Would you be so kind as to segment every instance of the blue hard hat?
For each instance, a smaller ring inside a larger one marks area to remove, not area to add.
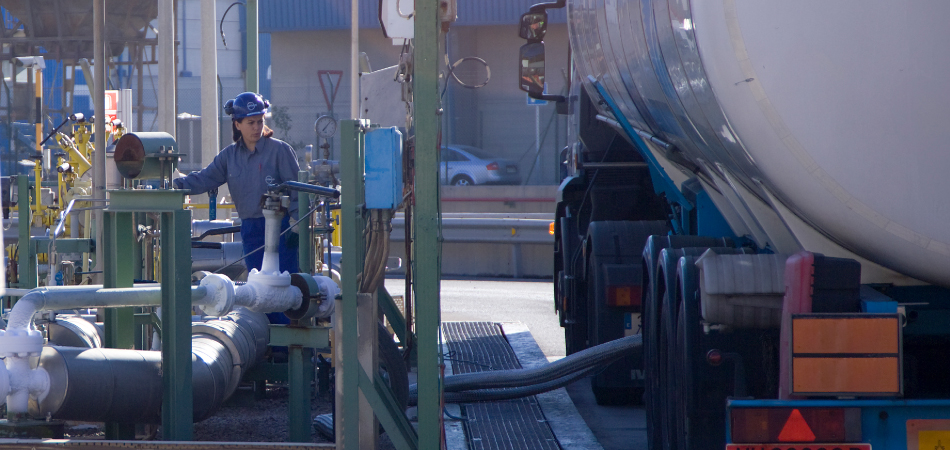
[[[259,95],[252,92],[245,92],[240,94],[232,100],[228,100],[224,106],[225,113],[229,115],[235,120],[239,120],[251,116],[262,115],[266,113],[270,103]]]

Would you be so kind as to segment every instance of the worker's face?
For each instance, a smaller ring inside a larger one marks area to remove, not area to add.
[[[241,133],[244,141],[246,145],[254,144],[262,138],[264,123],[264,119],[262,114],[257,116],[250,116],[236,122],[236,127]]]

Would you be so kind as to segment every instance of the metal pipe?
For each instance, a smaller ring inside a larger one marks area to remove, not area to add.
[[[262,265],[260,272],[265,274],[280,273],[279,266],[279,258],[278,249],[279,243],[280,227],[284,214],[281,210],[276,210],[264,209],[263,212],[265,219],[265,245]]]
[[[105,126],[105,113],[104,96],[106,72],[106,58],[104,34],[105,0],[94,0],[94,49],[93,54],[95,64],[94,69],[94,127],[96,131],[94,139],[93,170],[93,198],[106,198],[106,153]],[[95,211],[95,220],[96,242],[103,242],[103,211]],[[96,249],[96,270],[102,270],[103,264],[103,246],[99,245]]]
[[[350,104],[351,110],[350,117],[356,119],[360,117],[359,94],[359,2],[355,0],[351,1],[351,33],[350,42],[351,46],[350,61]]]
[[[174,47],[175,36],[174,9],[174,0],[158,0],[158,46],[159,53],[158,122],[160,130],[176,136],[175,84],[177,74]]]
[[[155,284],[155,287],[116,288],[109,289],[93,286],[69,286],[58,289],[42,288],[34,289],[19,299],[9,313],[7,330],[30,330],[32,319],[36,311],[83,308],[146,306],[157,306],[161,304],[161,287]],[[204,286],[192,286],[192,304],[199,305],[209,304],[212,299],[208,294],[208,289]]]
[[[259,93],[259,45],[258,22],[258,0],[247,0],[246,9],[247,62],[246,77],[246,91]]]
[[[207,165],[214,157],[220,148],[219,137],[219,103],[217,87],[217,54],[215,30],[216,0],[202,0],[201,7],[201,22],[202,26],[201,39],[201,114],[202,118],[201,127],[201,148],[203,165]]]
[[[162,397],[161,352],[154,351],[68,347],[44,347],[38,366],[49,374],[49,393],[30,407],[33,416],[44,417],[48,414],[54,419],[127,423],[160,423]],[[269,339],[267,318],[262,314],[240,309],[221,319],[194,324],[192,340],[192,380],[194,388],[194,420],[199,421],[209,417],[234,391],[245,372],[255,364],[263,359]]]

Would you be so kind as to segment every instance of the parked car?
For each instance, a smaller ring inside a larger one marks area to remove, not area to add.
[[[440,176],[441,183],[458,186],[492,184],[520,184],[521,180],[517,164],[513,161],[497,158],[485,151],[475,147],[463,145],[449,145],[441,149]]]

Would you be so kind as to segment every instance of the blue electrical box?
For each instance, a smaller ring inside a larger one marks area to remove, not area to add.
[[[365,204],[367,209],[394,209],[402,202],[403,194],[403,178],[402,161],[403,141],[401,132],[396,127],[376,129],[366,133],[364,142],[365,168]]]

